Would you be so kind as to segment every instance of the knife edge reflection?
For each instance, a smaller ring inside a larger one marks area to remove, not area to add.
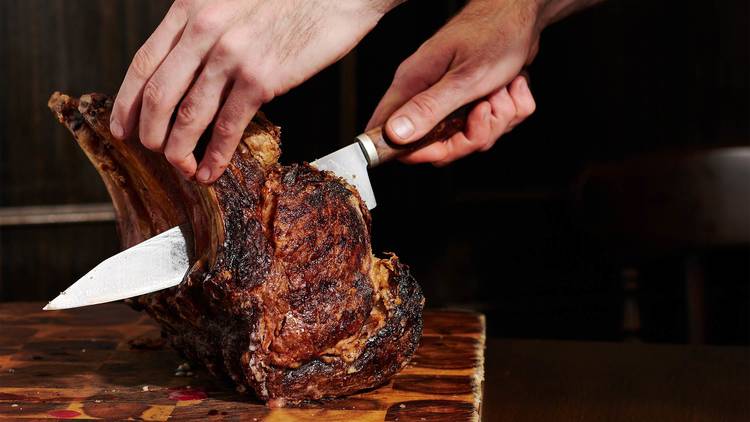
[[[103,261],[46,305],[42,310],[60,310],[115,301],[153,292],[178,285],[182,281],[190,266],[189,242],[186,238],[190,236],[190,230],[184,226],[177,226],[117,254]],[[129,271],[121,271],[125,267]]]
[[[350,184],[356,188],[360,196],[370,210],[376,207],[376,203],[375,196],[369,179],[368,170],[368,162],[361,147],[359,141],[349,145],[312,162],[311,165],[321,170],[330,171],[344,179]]]

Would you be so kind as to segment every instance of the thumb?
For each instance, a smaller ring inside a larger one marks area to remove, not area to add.
[[[473,92],[465,88],[448,73],[443,78],[429,88],[417,94],[395,111],[388,120],[385,126],[386,133],[393,142],[403,144],[412,142],[421,138],[453,111],[479,97],[479,95],[473,96]]]

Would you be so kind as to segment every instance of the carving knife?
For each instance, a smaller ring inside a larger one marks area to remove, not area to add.
[[[192,238],[188,226],[177,226],[108,258],[100,263],[45,306],[43,310],[59,310],[109,302],[141,295],[176,286],[182,281],[190,266],[188,240]],[[321,170],[331,171],[355,187],[369,209],[374,209],[376,202],[367,170],[440,140],[446,140],[464,128],[468,111],[476,104],[472,102],[448,116],[423,138],[407,145],[396,145],[389,140],[380,126],[359,135],[354,143],[310,163]]]

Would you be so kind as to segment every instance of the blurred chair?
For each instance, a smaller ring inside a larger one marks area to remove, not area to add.
[[[640,323],[635,291],[638,287],[638,266],[662,256],[679,256],[684,266],[688,336],[691,343],[703,343],[705,339],[704,292],[704,275],[699,256],[712,248],[750,244],[750,146],[733,146],[701,149],[662,151],[609,162],[592,164],[584,171],[575,189],[575,210],[582,224],[611,249],[621,266],[625,298],[623,331],[637,335]]]

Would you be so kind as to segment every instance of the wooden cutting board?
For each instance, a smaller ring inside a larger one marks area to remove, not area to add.
[[[429,311],[425,313],[424,336],[412,362],[390,382],[378,388],[345,398],[304,404],[296,408],[270,409],[251,396],[238,394],[199,369],[191,370],[189,376],[176,376],[176,369],[184,361],[170,348],[142,342],[160,337],[158,327],[145,315],[120,304],[109,304],[69,311],[43,312],[41,303],[0,303],[0,419],[94,418],[151,420],[222,419],[257,421],[474,421],[479,419],[484,371],[484,317],[478,314],[453,311]]]

